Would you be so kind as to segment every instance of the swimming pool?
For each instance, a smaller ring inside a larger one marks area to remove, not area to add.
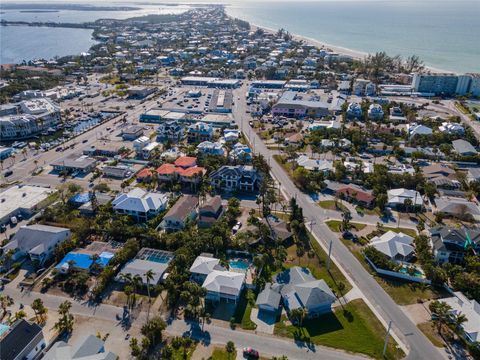
[[[399,271],[400,273],[409,275],[408,270],[408,268],[404,267],[402,267]],[[414,276],[417,277],[423,277],[423,273],[420,271],[416,269],[414,273]]]
[[[0,323],[0,337],[10,329],[10,327],[9,326],[2,323]]]
[[[169,255],[151,255],[147,257],[147,260],[154,262],[159,263],[165,264],[170,262],[173,258],[173,256]]]
[[[68,264],[69,261],[73,261],[73,266],[77,268],[86,270],[90,268],[91,264],[93,263],[91,255],[87,254],[74,252],[70,252],[62,259],[56,267],[58,269],[62,268],[63,264]],[[99,256],[97,262],[101,267],[105,267],[110,261],[114,254],[107,252],[102,252]]]
[[[232,260],[230,261],[229,262],[229,267],[233,269],[236,269],[244,271],[248,269],[249,265],[249,263],[245,261],[241,260]]]

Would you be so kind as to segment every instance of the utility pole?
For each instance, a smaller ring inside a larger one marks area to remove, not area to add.
[[[327,269],[329,272],[330,268],[331,259],[331,255],[333,240],[330,240],[329,247],[328,257],[327,262]]]
[[[384,342],[384,346],[382,354],[382,355],[384,358],[386,353],[388,342],[389,337],[392,323],[392,322],[390,319],[388,326],[386,336]]]

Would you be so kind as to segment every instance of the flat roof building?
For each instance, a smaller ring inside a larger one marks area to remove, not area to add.
[[[36,212],[40,208],[42,201],[46,200],[53,191],[47,188],[25,185],[23,186],[14,186],[7,189],[0,193],[0,224],[4,224],[8,222],[10,218],[19,214],[25,217],[29,217]]]

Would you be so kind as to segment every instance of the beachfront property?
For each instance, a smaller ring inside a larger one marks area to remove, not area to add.
[[[174,253],[166,251],[148,248],[142,248],[135,257],[124,265],[117,276],[115,281],[123,282],[123,275],[129,274],[133,277],[137,275],[140,276],[144,285],[148,284],[154,286],[165,280],[166,272],[170,263],[174,257]],[[152,273],[153,279],[147,279],[147,274],[150,271],[154,272]]]
[[[412,86],[415,92],[422,94],[436,96],[444,96],[465,95],[468,93],[478,96],[479,92],[477,88],[477,80],[474,74],[467,74],[459,75],[451,73],[415,73],[412,82]]]
[[[71,237],[71,231],[66,228],[38,224],[22,226],[15,234],[11,241],[2,247],[2,254],[4,255],[10,252],[13,252],[12,261],[17,261],[24,257],[29,256],[31,260],[37,262],[40,267],[43,263],[51,257],[54,251],[57,246]]]
[[[295,118],[305,118],[303,117],[320,118],[330,114],[330,104],[317,100],[304,100],[303,97],[306,96],[293,91],[285,91],[277,103],[272,106],[272,116],[283,116]]]
[[[156,216],[157,214],[166,209],[168,203],[169,197],[168,195],[164,193],[148,192],[140,188],[135,188],[130,191],[131,192],[119,194],[112,202],[113,208],[117,213],[128,215],[134,218],[138,222],[144,222]]]

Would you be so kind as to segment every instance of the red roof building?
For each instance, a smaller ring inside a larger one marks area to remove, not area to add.
[[[197,159],[196,157],[182,156],[178,158],[177,158],[174,163],[176,166],[184,168],[184,169],[187,168],[195,167],[197,164]]]

